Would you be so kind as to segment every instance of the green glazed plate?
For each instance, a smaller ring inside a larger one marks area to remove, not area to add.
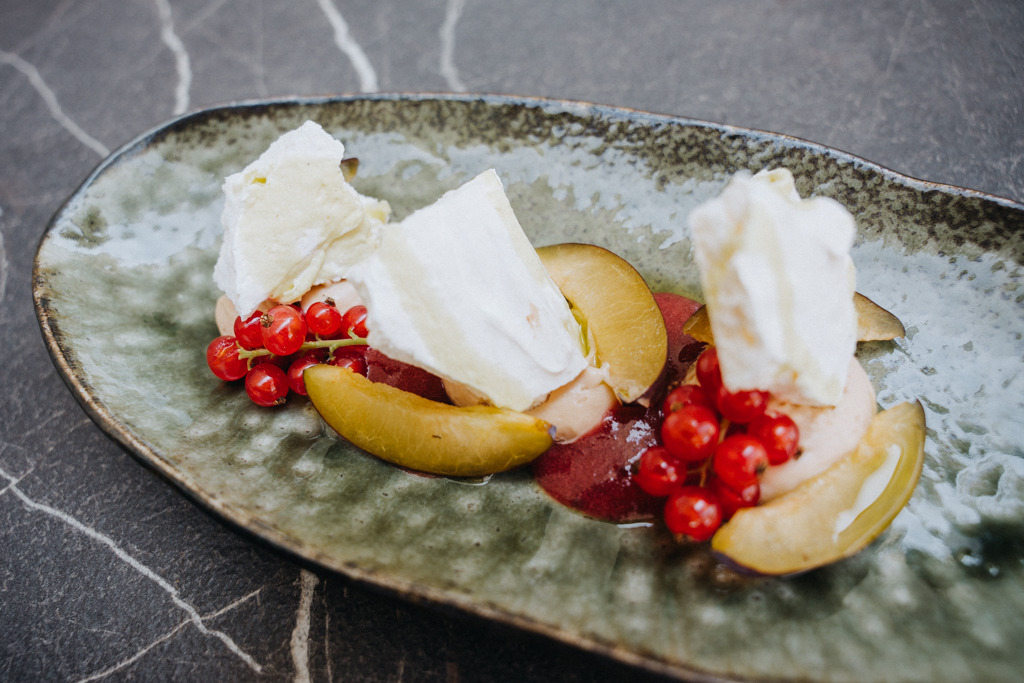
[[[386,95],[241,104],[191,114],[144,135],[106,160],[56,214],[38,249],[33,286],[39,321],[53,359],[79,401],[105,431],[203,507],[283,550],[357,579],[416,599],[440,603],[543,634],[641,666],[695,680],[818,681],[1012,681],[1024,670],[1024,206],[980,193],[913,180],[843,153],[792,138],[682,119],[578,103],[502,97]],[[274,139],[308,119],[318,122],[360,160],[357,190],[389,201],[398,220],[489,167],[497,168],[521,224],[536,246],[571,241],[605,246],[632,262],[653,288],[701,298],[688,238],[687,213],[720,190],[733,171],[780,167],[792,170],[802,195],[834,196],[858,219],[858,290],[895,313],[908,327],[907,339],[863,344],[859,352],[884,406],[921,399],[929,428],[922,483],[888,531],[856,557],[796,577],[752,579],[717,565],[705,547],[679,547],[658,524],[626,528],[582,517],[551,501],[523,470],[473,482],[421,477],[394,468],[331,436],[306,400],[294,398],[280,410],[255,407],[238,384],[222,384],[207,369],[203,352],[216,331],[212,271],[220,245],[221,180],[257,157]]]

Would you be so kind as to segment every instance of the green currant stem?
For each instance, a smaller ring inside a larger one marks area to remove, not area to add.
[[[704,462],[700,468],[700,479],[699,486],[703,488],[706,485],[710,468],[714,457],[708,457]]]
[[[363,345],[367,345],[366,338],[354,337],[350,339],[332,340],[319,340],[311,342],[304,342],[300,350],[305,351],[321,348],[327,348],[331,354],[338,348],[348,346]]]
[[[725,439],[726,435],[731,423],[728,419],[723,418],[720,424],[719,444]]]
[[[265,349],[247,350],[239,348],[238,355],[240,359],[250,359],[262,356],[269,356],[274,355]]]
[[[713,461],[713,456],[708,458],[707,458],[700,468],[700,481],[699,486],[703,487],[706,485],[711,465]],[[720,424],[719,444],[723,441],[730,425],[730,420],[723,418]]]
[[[338,348],[346,346],[367,345],[366,338],[355,337],[350,339],[308,341],[303,343],[299,350],[300,352],[323,348],[328,348],[330,355]],[[247,350],[239,348],[238,353],[239,358],[249,360],[259,357],[266,356],[274,356],[271,352],[265,348],[252,350]]]

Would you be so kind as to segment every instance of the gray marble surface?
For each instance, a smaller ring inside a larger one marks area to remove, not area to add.
[[[561,0],[545,3],[450,0],[422,2],[323,0],[0,0],[0,482],[0,681],[162,680],[371,681],[652,681],[652,675],[528,635],[375,594],[339,576],[303,567],[214,521],[106,438],[84,414],[54,371],[41,340],[29,295],[33,255],[50,215],[109,151],[176,114],[235,100],[298,94],[383,91],[499,92],[586,100],[775,131],[837,147],[912,176],[1024,200],[1024,4],[1014,0],[829,2],[806,0],[730,0],[711,4],[676,0]]]

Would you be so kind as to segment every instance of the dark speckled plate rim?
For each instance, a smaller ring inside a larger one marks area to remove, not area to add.
[[[216,114],[234,110],[240,112],[283,106],[312,106],[364,101],[405,101],[414,102],[440,100],[493,105],[508,105],[599,116],[648,124],[693,126],[754,140],[768,139],[792,148],[798,148],[880,174],[888,180],[920,191],[936,191],[963,197],[981,199],[1024,212],[1024,205],[1006,198],[956,186],[915,179],[843,151],[787,135],[626,108],[577,101],[503,95],[432,93],[382,93],[240,101],[200,110],[170,120],[134,138],[102,161],[55,213],[41,236],[33,264],[32,289],[35,309],[45,345],[61,377],[92,420],[141,463],[173,485],[198,506],[235,529],[295,559],[334,571],[378,590],[416,602],[460,610],[475,616],[532,632],[657,673],[703,683],[721,683],[751,680],[743,678],[727,678],[629,649],[612,642],[575,636],[551,625],[507,611],[460,593],[456,586],[442,590],[370,571],[351,563],[341,563],[204,490],[166,459],[148,442],[122,422],[101,401],[78,368],[49,309],[48,284],[41,272],[40,255],[42,247],[66,207],[84,192],[107,169],[151,145],[163,135]]]

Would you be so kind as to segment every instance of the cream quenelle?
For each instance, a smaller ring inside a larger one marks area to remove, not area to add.
[[[836,201],[822,197],[800,200],[792,174],[783,168],[751,175],[743,171],[734,176],[720,196],[699,206],[690,216],[693,244],[726,387],[732,391],[761,389],[794,404],[834,406],[843,394],[849,362],[856,345],[856,316],[853,304],[855,271],[850,255],[855,229],[853,217]]]
[[[281,136],[260,157],[238,173],[227,177],[223,186],[225,205],[222,215],[224,238],[213,278],[242,317],[248,317],[266,299],[286,304],[297,300],[313,286],[344,278],[349,267],[374,250],[378,232],[390,217],[389,203],[361,195],[345,180],[339,165],[344,155],[344,145],[309,120],[300,127]]]

